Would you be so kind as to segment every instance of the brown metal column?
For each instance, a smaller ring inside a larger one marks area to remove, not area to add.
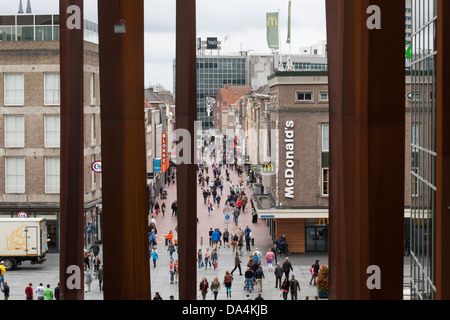
[[[177,0],[176,5],[176,118],[177,130],[184,129],[189,131],[191,139],[191,164],[177,164],[178,235],[179,242],[178,247],[180,269],[179,294],[180,300],[196,300],[197,284],[196,278],[197,274],[195,259],[196,255],[197,211],[196,165],[193,158],[196,144],[196,135],[194,123],[197,115],[196,62],[196,11],[195,0]]]
[[[404,25],[405,1],[326,0],[330,105],[330,243],[329,257],[330,271],[330,299],[402,299],[403,289],[403,261],[405,117],[404,94],[405,90]],[[381,29],[369,30],[366,23],[371,14],[366,13],[369,5],[377,5],[381,10]],[[366,283],[371,274],[366,271],[373,264],[381,269],[381,288],[369,290]]]
[[[83,18],[83,0],[60,0],[60,76],[61,98],[61,134],[60,157],[60,272],[61,300],[84,300],[83,261],[83,215],[84,205],[83,201],[84,181],[83,171],[84,165],[84,98],[83,81],[84,77],[83,60],[84,56],[83,43],[83,22],[81,18],[81,29],[68,29],[66,22],[71,14],[67,15],[67,8],[71,5],[76,5],[81,11],[79,16]],[[68,289],[67,280],[73,273],[69,266],[78,266],[80,272],[79,287]]]
[[[144,22],[143,15],[144,9],[143,0],[98,0],[99,26],[100,83],[101,101],[102,184],[103,216],[104,298],[108,300],[142,300],[151,298],[150,285],[147,196],[146,189],[146,160],[144,114]],[[126,24],[126,34],[118,34],[114,33],[114,26],[122,19]]]
[[[437,154],[436,173],[436,219],[435,223],[436,227],[436,298],[440,300],[450,300],[450,275],[448,271],[448,267],[450,262],[450,197],[450,111],[448,107],[450,100],[450,81],[448,76],[450,73],[450,43],[448,40],[450,36],[450,3],[446,0],[438,0],[437,17],[437,62],[436,81],[437,85],[436,126],[436,150]]]

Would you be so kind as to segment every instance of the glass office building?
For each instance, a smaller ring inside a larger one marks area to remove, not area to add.
[[[45,14],[46,15],[23,14],[17,15],[0,15],[0,41],[60,41],[59,26],[59,15]],[[85,19],[84,20],[84,39],[87,41],[98,44],[98,23]]]
[[[202,126],[205,130],[213,127],[213,120],[212,113],[208,108],[206,102],[207,98],[211,97],[215,99],[218,89],[228,85],[241,86],[247,85],[246,80],[246,56],[197,56],[197,120],[202,122]]]
[[[196,67],[197,71],[197,121],[202,123],[202,129],[208,129],[213,127],[213,120],[212,113],[207,107],[207,98],[211,97],[215,99],[218,89],[228,85],[239,86],[247,85],[247,57],[238,55],[234,56],[209,55],[211,56],[203,55],[205,56],[197,56],[197,63]],[[173,90],[175,93],[176,85],[176,62],[174,59],[173,64]]]
[[[411,105],[411,126],[412,130],[411,149],[412,154],[411,173],[411,217],[410,234],[411,270],[410,281],[411,299],[435,299],[436,292],[435,281],[435,225],[436,203],[436,73],[436,34],[437,0],[412,0],[412,33],[411,37],[413,53],[411,63],[412,88],[410,93]]]

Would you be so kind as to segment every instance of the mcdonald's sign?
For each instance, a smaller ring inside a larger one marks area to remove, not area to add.
[[[279,49],[278,28],[278,12],[274,12],[272,13],[266,13],[267,36],[267,41],[269,48],[275,49]]]
[[[275,170],[274,166],[272,162],[268,162],[270,163],[265,163],[263,166],[263,173],[270,174],[271,174],[275,172]]]
[[[278,26],[278,23],[277,16],[267,16],[267,27],[272,26]]]

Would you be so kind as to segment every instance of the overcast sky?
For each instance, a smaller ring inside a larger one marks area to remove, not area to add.
[[[289,54],[289,47],[286,43],[288,18],[288,0],[197,0],[197,38],[216,37],[222,42],[222,54],[244,50],[252,50],[256,53],[270,53],[266,40],[266,28],[265,21],[267,12],[280,12],[280,34],[281,54]],[[145,86],[160,84],[169,90],[173,91],[173,79],[172,61],[175,56],[175,20],[176,0],[145,0]],[[317,41],[326,39],[325,7],[325,0],[292,0],[291,23],[291,53],[299,53],[299,47],[314,45]],[[32,11],[36,14],[59,13],[59,0],[31,0]],[[16,14],[19,6],[19,0],[0,0],[0,14]],[[85,0],[85,18],[97,21],[97,0]],[[22,0],[24,11],[28,0]],[[222,40],[228,34],[228,41]]]

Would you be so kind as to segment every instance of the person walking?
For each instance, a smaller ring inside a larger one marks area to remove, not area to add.
[[[54,289],[54,292],[55,300],[61,300],[59,299],[60,297],[60,284],[59,281],[57,285]]]
[[[220,202],[221,198],[220,195],[217,195],[216,198],[217,207],[219,208],[220,206]]]
[[[316,284],[316,279],[318,275],[320,269],[319,260],[316,260],[314,264],[311,266],[312,272],[312,277],[310,281],[310,286],[311,284],[311,283],[314,279],[314,287]]]
[[[293,274],[291,277],[290,285],[291,299],[292,300],[297,300],[297,291],[298,293],[301,289],[299,283],[297,279],[296,280]]]
[[[29,283],[29,284],[25,289],[26,300],[33,300],[33,295],[34,291],[33,293],[32,283]]]
[[[212,244],[213,247],[217,248],[217,246],[220,240],[220,236],[221,236],[218,228],[216,228],[213,232],[211,236]]]
[[[234,279],[232,275],[228,270],[226,270],[224,278],[223,283],[226,289],[226,291],[227,297],[231,297],[231,291],[232,283]]]
[[[157,236],[155,232],[155,229],[152,229],[150,234],[149,237],[149,244],[150,248],[151,248],[157,244],[156,242],[156,238]]]
[[[170,257],[171,261],[173,258],[173,254],[175,251],[175,247],[173,243],[173,241],[170,241],[168,248],[167,252],[168,250]]]
[[[172,203],[171,207],[172,211],[172,217],[175,217],[173,216],[177,217],[177,202],[176,200]]]
[[[156,216],[158,216],[159,212],[160,206],[158,202],[157,200],[154,207]]]
[[[208,210],[208,215],[210,216],[211,211],[212,211],[214,210],[212,202],[211,203],[208,197],[208,202],[207,206]]]
[[[156,260],[160,259],[159,258],[157,251],[158,250],[153,249],[151,253],[151,258],[153,262],[153,268],[156,268]]]
[[[264,277],[265,279],[264,273],[261,266],[259,266],[255,273],[255,277],[257,285],[258,293],[262,292],[262,282]]]
[[[251,228],[248,227],[250,226],[246,226],[246,227],[243,233],[244,233],[244,235],[246,243],[246,249],[247,251],[251,251],[251,238],[252,232]]]
[[[209,261],[210,255],[209,248],[206,248],[204,259],[205,270],[207,270],[208,265],[208,261],[211,268],[211,262]]]
[[[212,250],[211,256],[211,260],[214,270],[216,270],[217,266],[217,259],[218,257],[217,250],[218,249],[214,248]]]
[[[200,269],[201,270],[203,266],[203,260],[202,249],[199,249],[197,255],[198,269]]]
[[[282,265],[282,269],[285,275],[285,278],[289,278],[289,274],[292,269],[293,272],[293,268],[292,265],[289,260],[287,256],[286,258]]]
[[[246,286],[246,290],[250,292],[251,292],[252,289],[252,285],[253,279],[254,274],[250,267],[247,267],[247,269],[244,274]]]
[[[288,294],[290,287],[290,282],[288,278],[285,278],[282,285],[281,290],[282,288],[282,295],[284,300],[287,300]]]
[[[211,284],[210,288],[213,293],[214,297],[214,300],[217,300],[217,296],[220,289],[220,282],[218,280],[218,276],[217,278],[216,276]]]
[[[170,284],[173,284],[174,282],[174,261],[171,259],[169,263],[170,280]]]
[[[274,271],[275,276],[276,280],[275,288],[280,288],[281,291],[282,287],[282,281],[283,271],[279,263],[277,263],[275,268]]]
[[[54,294],[52,289],[50,288],[50,284],[47,284],[47,288],[45,289],[43,293],[45,297],[45,300],[53,300],[53,298]]]
[[[88,269],[86,272],[85,270],[84,277],[85,293],[90,292],[90,285],[92,281],[92,275],[90,271]]]
[[[226,229],[225,227],[225,230],[222,237],[223,237],[223,244],[225,248],[225,244],[229,249],[229,240],[230,234],[227,227]]]
[[[100,264],[98,275],[99,287],[99,291],[103,291],[103,266],[104,265]]]
[[[209,286],[207,279],[205,278],[207,277],[203,277],[202,281],[200,283],[199,288],[203,301],[204,299],[205,301]]]
[[[44,288],[42,283],[40,283],[38,287],[37,287],[35,291],[37,299],[38,300],[44,300],[45,297],[44,297],[43,293],[45,289],[46,288]]]
[[[239,257],[239,253],[237,252],[236,251],[235,258],[235,266],[233,270],[231,271],[231,275],[233,275],[233,272],[237,269],[239,269],[239,275],[243,276],[242,275],[241,266],[241,261]]]
[[[161,206],[161,210],[164,218],[164,215],[165,217],[166,206],[164,202],[163,202]]]
[[[236,227],[238,225],[238,221],[240,213],[240,212],[238,208],[235,208],[233,212],[233,216],[235,223]]]
[[[4,284],[2,288],[1,289],[1,290],[4,294],[4,300],[8,300],[10,295],[10,287],[9,287],[7,282],[4,282]]]
[[[273,262],[275,258],[275,257],[274,253],[273,253],[271,248],[269,248],[267,253],[266,254],[265,258],[268,265],[268,270],[269,272],[273,270],[272,267]]]
[[[178,273],[179,269],[178,260],[175,260],[174,265],[174,277],[175,283],[177,283],[178,277]]]
[[[4,261],[0,261],[0,287],[3,287],[4,285],[4,276],[6,272],[6,269],[4,265]]]
[[[237,249],[239,241],[239,237],[237,233],[235,233],[232,237],[232,241],[231,243],[232,247],[232,251],[237,253],[238,252]]]
[[[98,243],[98,241],[94,241],[96,242],[90,247],[89,251],[92,251],[94,255],[94,258],[98,258],[96,257],[98,256],[100,251],[100,247]]]

